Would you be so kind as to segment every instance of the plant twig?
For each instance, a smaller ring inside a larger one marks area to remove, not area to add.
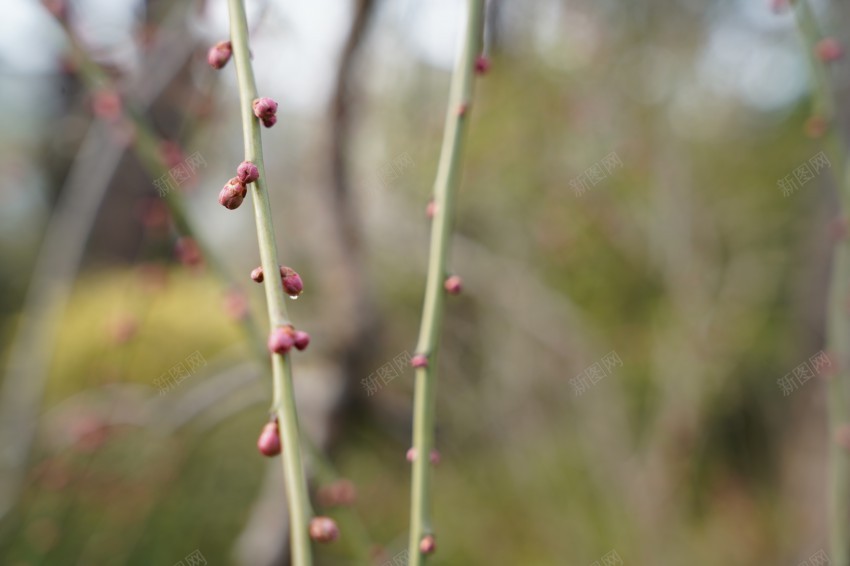
[[[831,560],[839,566],[850,566],[850,539],[847,525],[850,518],[850,452],[837,441],[840,431],[850,423],[848,411],[847,383],[850,378],[850,314],[847,309],[847,290],[850,286],[850,242],[844,234],[835,244],[828,300],[827,327],[827,349],[831,355],[834,372],[828,386],[828,402],[830,441],[830,457],[828,490]],[[825,121],[827,129],[823,140],[834,168],[842,219],[838,219],[845,225],[850,211],[850,173],[847,169],[847,147],[837,126],[836,117],[836,103],[826,63],[816,55],[816,49],[821,33],[808,0],[798,0],[794,5],[796,20],[812,67],[813,109],[815,116]]]
[[[247,19],[243,0],[228,0],[231,31],[231,40],[239,87],[246,161],[254,162],[259,171],[259,179],[251,184],[261,262],[264,271],[267,275],[264,280],[269,320],[273,328],[289,324],[283,289],[278,277],[273,276],[279,269],[273,224],[264,166],[259,123],[253,114],[252,103],[257,97],[256,85],[250,60]],[[272,353],[272,362],[274,397],[273,406],[278,418],[284,447],[282,458],[290,518],[292,558],[294,566],[310,566],[312,559],[308,523],[312,514],[301,456],[301,447],[290,361],[287,354]]]
[[[436,356],[441,327],[445,294],[444,283],[447,273],[447,261],[453,218],[455,194],[458,181],[463,136],[471,105],[476,58],[480,51],[484,6],[484,0],[468,0],[467,25],[452,78],[443,142],[434,189],[434,211],[424,305],[416,354],[425,357],[427,363],[416,368],[415,381],[413,446],[415,456],[413,461],[409,547],[409,566],[418,566],[424,561],[420,546],[424,536],[432,534],[430,499],[430,454],[434,446],[434,431],[436,391]]]

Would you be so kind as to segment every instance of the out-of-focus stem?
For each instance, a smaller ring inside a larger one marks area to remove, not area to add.
[[[249,52],[247,19],[243,0],[228,0],[233,56],[237,71],[245,150],[245,160],[253,162],[259,170],[259,179],[251,185],[261,262],[264,271],[267,275],[264,280],[269,320],[272,328],[289,324],[283,289],[278,277],[273,276],[279,269],[273,224],[263,159],[259,122],[253,114],[252,103],[258,96]],[[275,411],[277,415],[284,448],[282,456],[291,528],[292,559],[294,566],[309,566],[312,562],[308,523],[312,514],[302,462],[299,430],[290,361],[287,354],[272,354],[272,363]]]
[[[484,6],[484,0],[468,0],[467,26],[460,47],[460,51],[453,74],[442,147],[434,189],[435,212],[433,218],[426,289],[419,338],[415,353],[427,356],[429,363],[415,371],[415,390],[413,444],[416,456],[413,462],[409,546],[409,566],[419,566],[423,560],[419,544],[424,535],[431,534],[430,483],[430,453],[434,446],[434,431],[436,388],[436,357],[441,327],[445,294],[444,283],[447,272],[447,260],[454,213],[454,203],[461,157],[463,136],[471,107],[476,58],[480,51]]]
[[[848,523],[850,519],[850,452],[835,440],[839,429],[850,423],[848,412],[847,382],[850,377],[850,315],[847,308],[848,289],[850,289],[850,242],[845,235],[836,241],[829,292],[827,320],[827,349],[830,354],[835,371],[828,385],[828,401],[830,440],[829,491],[830,557],[837,566],[850,566],[850,543]],[[807,0],[798,0],[794,5],[796,20],[812,67],[813,111],[829,123],[824,142],[836,180],[843,222],[850,216],[850,173],[847,169],[847,147],[836,123],[836,103],[827,65],[815,54],[815,47],[822,34]]]

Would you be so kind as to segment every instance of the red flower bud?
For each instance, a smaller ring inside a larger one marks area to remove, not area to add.
[[[310,521],[309,530],[310,537],[315,541],[324,543],[336,540],[339,536],[339,529],[334,520],[328,517],[321,516],[319,517],[315,517]]]
[[[462,279],[456,275],[452,275],[447,278],[444,283],[444,288],[449,294],[456,295],[460,293],[462,289]]]
[[[252,280],[258,283],[263,283],[264,277],[263,268],[260,266],[251,271],[250,276]]]
[[[285,266],[281,266],[280,271],[284,290],[292,299],[296,299],[303,291],[303,283],[297,272],[290,268]]]
[[[260,452],[265,456],[272,457],[280,454],[282,449],[278,426],[276,419],[265,425],[258,439],[257,446]]]
[[[294,344],[293,334],[291,328],[287,327],[278,327],[273,330],[268,339],[268,348],[272,353],[283,354],[287,353],[292,347]]]
[[[272,116],[262,118],[261,120],[264,127],[269,128],[270,128],[276,124],[277,120],[276,116],[272,115]]]
[[[230,41],[222,41],[217,43],[209,49],[207,56],[207,60],[210,66],[216,69],[220,69],[224,67],[230,59],[232,54],[232,46]]]
[[[429,456],[429,460],[431,464],[436,466],[440,463],[441,459],[440,452],[436,449],[432,449]],[[415,447],[410,447],[406,454],[407,461],[411,463],[415,461],[417,452]]]
[[[411,358],[410,362],[412,367],[417,368],[424,368],[428,366],[428,358],[423,354],[416,354]]]
[[[244,184],[255,182],[259,177],[259,172],[257,166],[253,163],[248,161],[244,161],[237,167],[237,178]]]
[[[483,55],[479,55],[475,62],[475,70],[476,74],[481,75],[486,74],[489,69],[491,65],[490,61],[487,57]]]
[[[219,203],[231,210],[238,208],[242,203],[247,193],[247,188],[238,180],[240,179],[234,177],[224,186],[219,195]]]
[[[843,55],[843,48],[841,43],[836,38],[828,37],[821,40],[816,44],[815,49],[818,58],[825,62],[833,62],[840,59]]]
[[[310,342],[310,336],[307,332],[301,331],[295,331],[293,338],[295,348],[301,351],[307,348]]]
[[[421,553],[425,555],[429,555],[434,553],[436,549],[436,544],[434,535],[428,534],[423,537],[420,542],[419,549]]]
[[[272,98],[263,97],[254,100],[252,104],[253,110],[256,117],[262,119],[267,119],[275,116],[278,106],[278,105]]]

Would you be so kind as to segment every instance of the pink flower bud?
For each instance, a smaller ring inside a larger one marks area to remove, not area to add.
[[[331,542],[337,539],[340,533],[337,525],[334,520],[328,517],[321,516],[319,517],[315,517],[310,521],[309,530],[310,537],[315,541],[324,543]]]
[[[230,319],[237,321],[242,320],[248,315],[249,307],[247,299],[242,291],[235,288],[227,291],[224,300],[224,306],[225,312]]]
[[[469,103],[465,102],[461,103],[457,110],[457,113],[458,117],[464,117],[467,113],[469,109]]]
[[[230,59],[232,55],[232,46],[230,41],[222,41],[217,43],[209,49],[207,56],[207,60],[210,66],[216,69],[220,69],[224,67]]]
[[[247,188],[238,180],[240,179],[234,177],[224,186],[219,195],[219,202],[225,207],[231,210],[238,208],[242,203],[247,193]]]
[[[92,100],[92,109],[95,116],[108,121],[116,121],[121,115],[123,111],[123,104],[120,95],[115,91],[107,88],[103,88],[94,92]]]
[[[426,355],[422,354],[416,354],[411,358],[410,363],[413,368],[424,368],[428,366],[428,359]]]
[[[833,62],[840,59],[843,55],[843,48],[841,43],[836,38],[828,37],[821,40],[816,44],[815,49],[818,58],[824,62]]]
[[[252,105],[255,116],[261,119],[267,119],[275,116],[278,106],[278,105],[272,98],[262,97],[254,100]]]
[[[280,454],[282,449],[277,420],[275,419],[265,425],[258,439],[257,446],[260,452],[265,456],[272,457]]]
[[[416,455],[416,450],[414,447],[410,447],[412,448],[409,448],[406,454],[406,460],[411,463],[414,462]]]
[[[291,349],[294,344],[293,334],[290,328],[286,327],[278,327],[273,330],[268,339],[268,348],[272,353],[285,354]]]
[[[434,200],[430,200],[426,208],[426,214],[427,218],[431,219],[435,216],[437,208],[437,206]]]
[[[440,452],[436,449],[432,449],[429,456],[429,460],[431,464],[435,466],[439,464],[441,460],[441,457]]]
[[[317,492],[317,497],[319,504],[325,507],[346,506],[353,504],[356,498],[356,489],[353,483],[347,479],[340,479],[321,487]]]
[[[295,348],[301,351],[307,348],[310,342],[310,336],[307,332],[301,331],[295,331],[293,338]]]
[[[264,277],[263,268],[260,266],[251,271],[250,276],[252,280],[258,283],[263,283]]]
[[[477,75],[483,75],[487,73],[491,65],[490,61],[487,57],[483,55],[479,55],[475,62],[475,71]]]
[[[257,166],[253,163],[248,161],[244,161],[237,167],[237,178],[244,184],[255,182],[259,177],[259,172]]]
[[[436,544],[434,535],[428,534],[423,537],[420,542],[419,549],[421,553],[425,555],[429,555],[434,553],[436,549]]]
[[[460,293],[462,289],[462,279],[456,275],[452,275],[447,278],[444,283],[444,287],[447,292],[452,295],[456,295]]]
[[[276,124],[277,120],[276,116],[272,115],[272,116],[262,118],[261,120],[264,127],[269,128],[270,128]]]
[[[201,252],[199,247],[195,240],[190,237],[181,237],[175,244],[175,254],[180,262],[187,266],[196,266],[200,264],[202,260]]]
[[[290,268],[285,266],[281,266],[280,269],[284,291],[292,298],[297,298],[303,291],[303,283],[297,272]]]

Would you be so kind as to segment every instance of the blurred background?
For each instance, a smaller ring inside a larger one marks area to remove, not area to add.
[[[438,551],[430,563],[444,565],[711,565],[802,564],[827,548],[825,481],[828,443],[821,353],[835,209],[834,174],[811,121],[810,66],[791,11],[767,0],[525,0],[489,0],[486,32],[490,71],[479,77],[467,140],[451,261],[465,291],[448,301],[439,361],[438,444],[441,454],[433,491]],[[262,343],[267,327],[262,291],[247,275],[259,262],[251,199],[235,212],[219,206],[216,195],[243,157],[234,65],[215,72],[205,62],[208,47],[228,37],[226,1],[3,0],[0,41],[0,563],[7,565],[287,565],[286,517],[280,463],[258,455],[255,440],[267,418],[272,389]],[[314,335],[310,349],[293,357],[300,416],[316,450],[308,458],[315,506],[341,523],[341,541],[317,549],[319,565],[398,564],[407,540],[413,371],[406,364],[418,333],[428,244],[427,207],[436,170],[451,71],[466,11],[463,0],[247,0],[258,92],[280,102],[277,125],[262,134],[281,259],[302,274],[306,293],[288,306],[295,324]],[[826,35],[846,29],[850,7],[814,0],[814,11]],[[847,90],[848,64],[839,60],[831,66],[839,100]]]

